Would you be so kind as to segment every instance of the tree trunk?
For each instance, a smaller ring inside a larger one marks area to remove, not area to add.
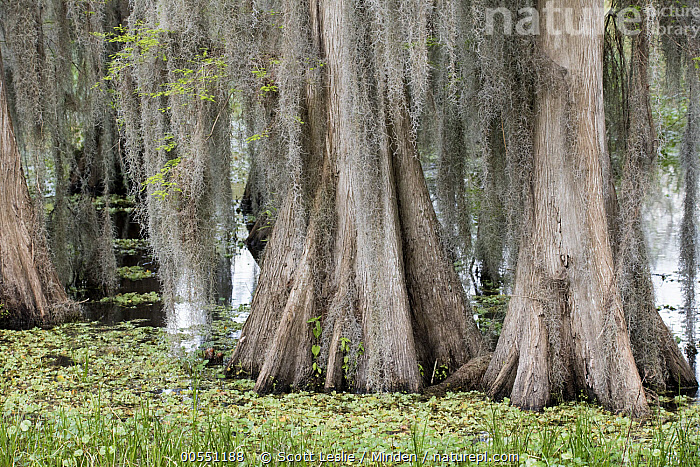
[[[25,328],[58,320],[67,313],[75,313],[75,307],[69,300],[58,279],[43,239],[38,232],[43,232],[34,216],[26,182],[21,165],[19,152],[9,112],[2,60],[0,54],[0,227],[0,300],[0,327],[13,328]]]
[[[602,34],[603,18],[597,3],[590,0],[583,3],[568,0],[548,2],[548,8],[555,8],[552,21],[545,15],[538,43],[540,58],[533,168],[526,207],[524,231],[516,270],[515,285],[499,342],[483,381],[494,397],[510,396],[514,404],[524,408],[538,410],[558,399],[574,399],[582,391],[613,411],[639,416],[647,413],[648,407],[633,357],[616,280],[605,209],[604,142],[605,137],[602,88]],[[584,31],[556,31],[567,26],[558,16],[574,13],[573,27]]]
[[[689,61],[687,65],[686,78],[688,99],[687,120],[680,153],[681,166],[684,172],[683,179],[685,191],[683,202],[683,213],[680,231],[680,250],[679,271],[681,278],[683,297],[684,319],[686,343],[685,352],[694,369],[696,368],[697,349],[696,336],[697,309],[696,288],[698,273],[698,231],[698,195],[700,167],[699,155],[700,145],[700,81],[694,61]],[[694,41],[689,43],[691,55],[695,57],[700,54]]]
[[[360,56],[349,38],[359,40],[350,15],[359,14],[342,0],[311,0],[309,7],[309,30],[324,62],[324,83],[311,83],[305,88],[305,150],[324,162],[309,172],[316,182],[306,231],[299,235],[294,228],[299,219],[292,189],[284,203],[265,252],[265,258],[250,315],[228,369],[234,373],[239,369],[256,378],[257,392],[283,391],[290,388],[323,387],[329,390],[347,388],[360,392],[395,391],[419,391],[434,365],[452,372],[483,351],[481,336],[474,323],[461,284],[437,234],[438,224],[415,148],[406,97],[402,92],[390,99],[386,83],[367,57]]]
[[[634,355],[638,370],[645,384],[657,391],[673,391],[694,389],[698,387],[692,368],[683,357],[671,333],[656,309],[647,253],[642,226],[642,204],[648,189],[648,180],[653,169],[656,150],[654,146],[655,134],[649,100],[649,85],[647,75],[649,50],[645,24],[641,23],[640,33],[632,38],[631,75],[627,106],[630,119],[620,201],[620,229],[616,229],[618,249],[616,260],[620,287]]]

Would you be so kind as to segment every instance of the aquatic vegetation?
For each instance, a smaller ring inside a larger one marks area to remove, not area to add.
[[[135,199],[131,196],[122,196],[115,194],[110,194],[108,203],[105,196],[97,196],[93,202],[93,203],[97,211],[102,211],[108,204],[111,215],[117,212],[133,212],[135,204]]]
[[[141,280],[149,278],[155,277],[155,272],[140,266],[125,266],[123,267],[119,267],[117,270],[119,277],[129,279],[133,281]]]
[[[495,346],[497,340],[501,333],[503,322],[507,311],[509,298],[507,295],[498,294],[496,295],[477,295],[473,297],[473,309],[475,314],[478,327],[488,342]]]
[[[145,253],[148,249],[148,241],[141,239],[114,239],[114,247],[117,252],[124,255],[133,255]]]
[[[698,465],[700,409],[677,397],[682,407],[674,413],[657,406],[651,419],[641,424],[586,403],[568,403],[537,413],[523,412],[505,402],[493,403],[480,393],[450,393],[441,398],[409,394],[323,394],[299,393],[262,397],[252,391],[252,381],[222,379],[223,367],[206,367],[200,351],[180,358],[172,353],[179,348],[165,330],[128,323],[110,327],[81,322],[47,330],[0,331],[0,353],[6,357],[0,363],[0,465],[65,466],[158,466],[183,465],[182,455],[194,454],[192,465],[213,465],[217,462],[196,462],[197,452],[240,460],[237,465],[262,465],[261,455],[271,453],[271,465],[281,465],[278,453],[302,459],[292,465],[320,465],[319,455],[355,455],[355,466],[364,453],[363,465],[397,465],[390,456],[400,454],[411,456],[403,465],[439,465],[452,456],[455,465],[476,465],[458,461],[471,454],[518,454],[518,461],[500,465],[547,466],[635,466]],[[222,322],[217,329],[230,330],[235,324]]]
[[[141,294],[134,292],[122,293],[112,296],[108,296],[100,299],[100,303],[114,303],[122,307],[133,307],[144,304],[161,302],[161,297],[157,292],[151,291],[151,292]]]

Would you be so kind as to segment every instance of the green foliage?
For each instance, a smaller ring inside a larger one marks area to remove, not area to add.
[[[442,364],[444,365],[435,366],[433,375],[431,379],[431,384],[437,384],[445,380],[449,375],[449,366]]]
[[[260,89],[263,94],[269,92],[276,92],[278,91],[278,87],[275,85],[262,85]]]
[[[250,71],[255,75],[257,79],[260,79],[263,83],[260,88],[260,92],[259,97],[264,98],[267,94],[272,93],[278,93],[278,87],[269,75],[268,71],[265,67],[257,66],[254,70]],[[270,65],[278,65],[281,61],[274,59],[270,60]]]
[[[142,97],[157,98],[175,96],[183,96],[193,102],[198,100],[203,101],[215,102],[215,95],[213,89],[223,80],[228,79],[227,69],[228,65],[221,57],[211,56],[207,48],[199,48],[199,53],[191,57],[168,57],[160,37],[172,32],[161,28],[147,28],[140,21],[134,28],[130,29],[120,26],[114,28],[114,32],[107,34],[98,34],[108,42],[123,44],[121,50],[111,56],[107,75],[103,79],[107,81],[115,80],[129,68],[133,68],[147,60],[152,60],[156,58],[164,62],[171,60],[177,60],[181,67],[169,69],[170,78],[160,85],[161,90],[153,91],[137,90],[137,94]],[[159,110],[165,112],[171,109],[167,107]],[[230,89],[231,94],[239,91],[235,89]]]
[[[342,368],[346,374],[349,370],[349,365],[350,339],[341,336],[340,341],[340,351],[344,354]]]
[[[486,338],[495,343],[501,334],[502,326],[508,308],[509,296],[499,294],[497,295],[482,295],[474,297],[474,311],[477,316],[477,324],[482,333]]]
[[[321,317],[316,317],[307,321],[308,324],[312,324],[313,325],[312,332],[314,336],[315,339],[319,339],[321,335],[322,331],[320,320]]]
[[[132,212],[135,205],[135,201],[133,197],[129,196],[122,196],[115,194],[110,194],[108,200],[106,196],[99,196],[94,199],[93,203],[97,211],[101,211],[109,204],[109,212],[112,214],[119,212]],[[71,200],[77,202],[78,200],[78,196]]]
[[[148,248],[148,241],[141,239],[114,239],[114,246],[117,252],[124,255],[130,255],[143,254]]]
[[[181,465],[180,453],[204,451],[222,453],[241,453],[245,461],[238,465],[259,465],[262,452],[295,454],[309,452],[345,452],[368,456],[362,465],[379,466],[385,463],[370,460],[372,452],[417,454],[407,465],[447,465],[435,459],[454,453],[519,454],[519,462],[500,465],[539,466],[698,466],[700,407],[686,404],[673,414],[656,407],[653,417],[641,424],[586,404],[565,404],[536,413],[523,412],[506,402],[494,403],[477,393],[449,393],[440,399],[410,394],[313,394],[304,392],[262,397],[252,391],[252,381],[220,379],[221,368],[207,367],[205,361],[192,355],[179,358],[172,356],[173,339],[165,330],[124,324],[109,328],[83,322],[46,330],[0,331],[0,395],[0,465],[73,466],[162,466]],[[74,355],[75,365],[64,367],[48,364],[54,354]],[[294,465],[319,465],[315,461]]]
[[[122,294],[121,293],[114,296],[108,296],[101,299],[99,303],[113,303],[121,307],[132,308],[144,304],[156,303],[161,301],[160,295],[156,292],[152,291],[147,293],[140,294],[135,292],[131,292]]]
[[[315,374],[321,377],[322,371],[320,367],[316,361],[320,355],[321,347],[316,342],[312,346],[312,352],[314,360],[312,368]],[[321,317],[320,316],[311,319],[307,321],[308,324],[312,324],[312,332],[315,340],[318,341],[322,333],[322,330],[320,321]]]
[[[153,98],[164,96],[178,95],[189,96],[201,100],[215,102],[215,96],[209,89],[220,80],[226,78],[226,63],[220,58],[209,57],[205,48],[200,55],[186,61],[192,68],[187,67],[176,69],[172,71],[177,77],[175,81],[165,83],[163,91],[148,93],[148,96]]]
[[[352,382],[352,377],[357,367],[360,356],[364,354],[364,349],[363,344],[361,341],[357,343],[357,346],[354,351],[351,339],[344,337],[340,337],[339,342],[339,349],[343,355],[343,361],[342,366],[344,378],[350,382]]]
[[[169,133],[164,136],[162,142],[164,143],[157,147],[156,146],[156,151],[162,151],[169,152],[176,148],[177,144],[174,140],[174,134]],[[170,162],[172,161],[167,161]]]
[[[134,281],[143,280],[143,279],[155,277],[155,273],[151,271],[140,266],[124,266],[117,269],[118,276],[124,278]]]
[[[144,190],[149,186],[153,186],[154,190],[151,195],[161,200],[161,201],[175,192],[181,193],[182,189],[178,187],[178,185],[171,172],[180,164],[182,158],[178,157],[167,161],[163,168],[156,174],[147,178],[143,183],[142,190]]]
[[[266,220],[265,224],[259,230],[270,228],[273,226],[277,216],[277,208],[269,208],[264,210],[260,213],[260,217],[265,216]],[[250,215],[247,220],[249,222],[255,222],[255,217]]]
[[[309,71],[313,71],[317,68],[321,68],[325,66],[327,64],[319,59],[315,59],[307,58],[307,62],[313,61],[313,65],[309,67]]]
[[[114,28],[114,32],[110,33],[94,33],[95,35],[103,38],[106,42],[123,44],[121,50],[113,55],[109,64],[108,73],[103,79],[107,81],[112,81],[118,75],[123,72],[126,68],[135,66],[133,60],[145,60],[151,49],[157,49],[161,44],[158,36],[168,33],[167,30],[159,28],[149,28],[144,26],[142,22],[138,22],[135,27],[130,30],[126,27],[121,25]],[[158,55],[162,60],[167,61],[167,57],[163,54]]]
[[[269,133],[266,131],[263,132],[258,134],[255,134],[247,138],[246,139],[247,144],[248,143],[260,140],[260,139],[269,137]]]

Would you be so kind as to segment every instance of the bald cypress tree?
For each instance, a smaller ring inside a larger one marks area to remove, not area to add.
[[[642,21],[636,34],[628,38],[632,49],[623,75],[628,87],[622,104],[625,117],[622,130],[624,137],[619,138],[625,145],[621,160],[621,176],[619,196],[612,189],[610,195],[612,204],[619,200],[619,206],[610,226],[617,273],[627,323],[636,364],[646,386],[660,392],[669,391],[689,390],[697,387],[694,373],[688,362],[684,359],[674,338],[656,308],[643,226],[643,204],[656,168],[656,144],[655,131],[650,102],[649,63],[649,34],[646,23]],[[692,97],[690,107],[694,106]],[[694,131],[691,124],[688,129]]]
[[[605,164],[602,62],[602,38],[603,18],[594,1],[588,5],[564,0],[551,5],[577,18],[576,32],[544,14],[539,37],[535,41],[539,71],[535,107],[533,156],[525,198],[523,231],[515,275],[515,283],[502,333],[484,381],[493,396],[509,396],[516,405],[531,409],[540,409],[558,399],[574,398],[581,390],[611,409],[641,416],[648,410],[641,380],[634,361],[615,272],[605,201],[606,180],[604,169]]]
[[[514,290],[503,333],[484,381],[494,396],[508,396],[523,407],[535,409],[585,392],[613,410],[642,415],[647,409],[638,368],[658,371],[655,380],[669,386],[684,363],[669,346],[669,333],[648,332],[661,325],[657,314],[630,321],[635,296],[652,311],[634,201],[640,182],[631,177],[623,185],[630,194],[618,207],[609,155],[604,144],[602,16],[580,16],[591,34],[544,34],[536,38],[483,37],[478,15],[490,2],[478,3],[470,15],[456,2],[331,1],[280,2],[268,11],[254,1],[243,2],[224,19],[195,0],[188,7],[162,2],[136,2],[130,30],[149,39],[131,50],[117,84],[132,177],[140,186],[169,163],[171,180],[187,194],[145,199],[144,215],[170,287],[188,264],[205,273],[217,203],[210,194],[226,164],[228,99],[224,80],[230,79],[241,92],[234,100],[243,110],[254,172],[249,185],[259,222],[271,230],[252,310],[228,369],[230,374],[253,376],[260,393],[306,387],[362,391],[417,390],[429,382],[432,367],[451,371],[485,351],[452,263],[470,251],[470,216],[465,214],[465,175],[472,162],[483,166],[481,212],[469,213],[481,222],[475,248],[494,276],[515,264]],[[639,137],[626,148],[629,167],[644,167],[649,122],[644,119],[645,97],[641,95],[628,106],[639,118],[632,123]],[[441,233],[418,157],[421,145],[435,150],[439,159],[437,200],[447,231]],[[178,72],[194,63],[195,96],[170,91]],[[659,350],[652,359],[634,349],[651,339]],[[591,10],[563,1],[560,6],[570,12],[591,14]],[[226,72],[207,82],[220,58]],[[617,253],[624,250],[640,261],[621,261]],[[633,53],[642,58],[644,44],[636,43]],[[429,144],[431,123],[440,135]],[[202,48],[210,55],[191,59]],[[639,70],[636,86],[645,86]],[[454,52],[469,43],[469,52]]]
[[[537,409],[560,400],[570,399],[584,393],[611,409],[641,416],[648,411],[642,384],[661,390],[698,387],[693,374],[656,310],[641,222],[642,210],[655,155],[653,127],[649,103],[648,60],[648,32],[644,25],[627,38],[615,30],[615,16],[589,15],[595,8],[561,2],[547,5],[575,20],[568,24],[544,13],[540,19],[540,35],[531,42],[533,54],[527,57],[528,40],[515,39],[515,62],[537,70],[534,81],[532,126],[533,154],[520,160],[526,180],[514,184],[517,199],[523,200],[520,243],[511,299],[502,334],[483,382],[493,396],[508,396],[521,407]],[[604,96],[608,106],[614,148],[610,152],[605,140]],[[509,138],[505,147],[523,147]],[[608,24],[604,55],[603,24]]]
[[[297,125],[288,138],[293,182],[281,207],[268,245],[250,315],[228,369],[257,377],[256,390],[266,392],[305,387],[346,388],[356,391],[417,391],[430,379],[430,370],[436,366],[451,371],[483,352],[483,345],[458,278],[438,233],[439,227],[417,155],[414,117],[420,109],[425,68],[426,27],[430,7],[422,2],[363,2],[312,0],[308,2],[283,2],[286,37],[281,40],[286,74],[298,73],[295,87],[280,88],[280,99],[292,107],[281,107]],[[312,71],[303,66],[309,62],[324,65]],[[294,83],[282,78],[281,85]]]
[[[46,239],[41,237],[42,228],[34,213],[22,167],[8,104],[1,51],[0,53],[0,223],[1,227],[0,232],[0,327],[23,328],[55,322],[66,316],[75,312],[74,305],[68,298],[59,280],[46,247]]]

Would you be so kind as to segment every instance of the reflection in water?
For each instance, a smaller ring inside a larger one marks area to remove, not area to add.
[[[184,333],[179,345],[187,352],[195,350],[203,343],[204,337],[203,330],[211,324],[203,289],[195,283],[190,272],[185,269],[179,279],[175,289],[175,298],[172,310],[168,310],[167,325],[167,331],[172,334]]]
[[[240,251],[234,258],[231,265],[232,287],[233,287],[231,303],[232,307],[232,314],[229,318],[232,322],[244,323],[249,315],[249,309],[241,306],[248,305],[252,302],[252,298],[257,282],[259,274],[259,267],[248,249],[244,247]],[[236,339],[240,338],[241,330],[237,330],[232,332],[230,337]]]
[[[186,270],[181,277],[176,289],[177,296],[173,309],[168,311],[167,324],[167,331],[172,334],[180,334],[180,348],[187,352],[195,351],[203,344],[212,321],[212,305],[206,301],[204,294]],[[243,246],[226,266],[226,271],[230,275],[227,280],[218,279],[216,282],[229,290],[217,290],[217,296],[224,298],[223,303],[231,305],[231,315],[223,317],[230,321],[242,323],[247,319],[249,311],[241,311],[240,307],[251,303],[259,272],[259,267],[248,250]],[[240,331],[235,331],[231,337],[236,338],[240,336]]]
[[[662,318],[675,336],[680,337],[682,349],[688,357],[688,348],[692,355],[695,348],[697,329],[696,311],[694,306],[688,307],[686,302],[691,299],[694,304],[698,298],[694,289],[690,297],[684,297],[682,277],[679,273],[681,216],[683,203],[681,191],[674,188],[674,182],[667,177],[660,177],[661,191],[651,202],[647,210],[645,223],[648,239],[650,263],[654,285],[657,306],[662,307],[660,311]],[[698,368],[695,364],[693,355],[689,360],[696,372],[696,378],[700,379]]]
[[[107,325],[113,325],[129,321],[136,322],[143,326],[162,327],[166,326],[165,317],[163,310],[162,303],[147,303],[132,307],[122,307],[115,303],[102,303],[98,301],[91,301],[84,304],[82,308],[85,319],[89,321],[98,321]]]
[[[233,258],[231,262],[232,291],[231,298],[231,306],[235,309],[241,305],[250,304],[252,300],[252,296],[257,283],[259,268],[257,264],[248,249],[243,246]],[[233,321],[240,322],[244,322],[245,318],[241,321],[237,321],[241,317],[236,317]]]

